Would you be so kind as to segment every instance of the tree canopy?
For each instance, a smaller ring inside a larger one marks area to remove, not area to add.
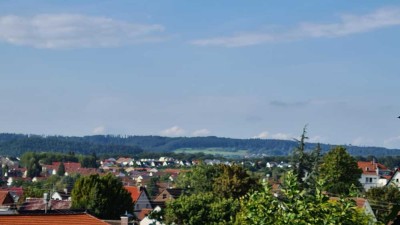
[[[330,200],[322,191],[322,182],[319,181],[314,192],[309,192],[301,189],[296,177],[292,172],[288,172],[285,178],[284,184],[279,197],[275,197],[272,192],[270,187],[265,183],[264,189],[249,194],[247,198],[242,199],[240,212],[237,214],[235,224],[261,224],[288,225],[331,224],[366,225],[372,224],[375,222],[361,210],[356,207],[355,202],[350,199],[344,199]]]
[[[320,176],[326,180],[326,184],[325,189],[331,193],[340,194],[349,194],[349,191],[352,186],[361,187],[359,180],[361,176],[362,171],[358,167],[356,160],[351,156],[347,153],[346,148],[341,146],[337,146],[330,151],[323,157],[323,161],[320,167]]]
[[[133,204],[131,196],[127,190],[123,186],[122,182],[110,173],[104,176],[93,175],[82,177],[76,181],[71,194],[72,202],[72,207],[76,209],[85,209],[95,216],[104,219],[119,219],[119,217],[127,211],[132,213],[133,209]]]

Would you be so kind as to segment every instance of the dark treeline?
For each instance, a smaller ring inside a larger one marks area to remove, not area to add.
[[[229,151],[246,150],[250,153],[282,156],[289,155],[296,146],[297,142],[288,140],[256,139],[243,139],[223,138],[211,136],[209,137],[171,137],[149,136],[130,136],[108,135],[99,135],[79,137],[57,136],[24,135],[20,134],[0,134],[0,154],[4,155],[17,156],[22,154],[27,151],[45,152],[49,151],[67,153],[72,151],[81,154],[89,154],[94,152],[99,155],[104,154],[139,154],[143,152],[171,152],[177,149],[184,148],[194,148],[198,149],[207,148],[221,148]],[[373,155],[377,157],[393,155],[400,155],[400,150],[396,149],[388,149],[380,147],[362,147],[347,145],[346,148],[350,154],[364,156]],[[322,151],[325,152],[332,148],[332,145],[325,144],[321,144]],[[314,149],[316,144],[310,143],[306,146],[310,149]]]

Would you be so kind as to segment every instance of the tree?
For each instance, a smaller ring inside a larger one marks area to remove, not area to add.
[[[386,224],[391,220],[394,220],[398,213],[400,209],[398,202],[400,202],[400,190],[396,186],[392,185],[381,187],[375,187],[371,188],[365,193],[367,198],[370,203],[373,210],[378,220]]]
[[[357,208],[355,202],[349,199],[339,199],[335,201],[329,199],[322,191],[323,181],[317,182],[315,191],[311,194],[305,190],[302,190],[293,172],[288,172],[285,178],[281,196],[277,197],[273,195],[269,186],[266,183],[263,190],[253,192],[241,201],[241,211],[236,216],[235,224],[264,224],[285,225],[328,224],[343,224],[362,225],[373,224],[372,219],[362,211]]]
[[[189,193],[201,193],[208,192],[213,190],[213,181],[217,175],[217,168],[218,167],[209,165],[203,164],[201,164],[194,167],[193,167],[192,171],[186,172],[187,173],[182,173],[178,176],[177,183],[177,187],[187,189]]]
[[[61,162],[57,170],[57,175],[60,176],[64,176],[65,174],[65,166],[63,162]]]
[[[185,224],[189,225],[206,224],[232,224],[231,218],[234,218],[236,213],[239,209],[239,202],[237,199],[229,198],[222,198],[215,195],[211,192],[207,192],[209,193],[195,194],[188,196],[182,196],[175,200],[167,203],[165,215],[165,220],[166,224]]]
[[[299,183],[301,189],[310,189],[314,186],[317,179],[318,173],[318,167],[321,155],[321,149],[320,144],[317,144],[314,150],[310,152],[306,152],[306,142],[305,142],[308,138],[306,135],[306,127],[304,127],[303,132],[298,142],[298,146],[293,150],[292,155],[292,167],[298,183]]]
[[[79,209],[85,209],[95,216],[104,219],[117,219],[126,212],[133,212],[133,204],[132,199],[128,191],[123,186],[121,181],[110,173],[101,177],[98,174],[82,177],[77,180],[74,186],[71,194],[72,202],[72,208]]]
[[[243,196],[249,192],[249,190],[255,189],[259,188],[259,184],[256,178],[251,177],[244,168],[238,165],[234,165],[230,166],[222,164],[217,166],[218,176],[214,179],[213,184],[213,189],[216,194],[224,198],[229,198],[231,197],[237,199]]]
[[[361,187],[361,184],[359,183],[359,179],[361,176],[362,171],[358,167],[356,160],[351,156],[347,153],[346,148],[339,146],[334,148],[330,151],[323,157],[323,161],[320,167],[320,176],[326,180],[326,184],[325,189],[331,193],[348,195],[351,186]]]
[[[158,182],[160,178],[158,177],[151,177],[149,183],[148,183],[146,188],[151,198],[155,197],[158,193],[159,189],[158,191],[157,181]]]

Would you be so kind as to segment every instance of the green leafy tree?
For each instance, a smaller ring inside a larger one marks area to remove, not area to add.
[[[400,190],[396,186],[392,185],[387,186],[370,188],[365,194],[378,220],[386,224],[390,221],[396,218],[397,214],[400,210],[400,207],[397,203],[400,202]]]
[[[320,176],[326,180],[325,189],[331,193],[348,195],[349,191],[352,186],[361,187],[359,180],[361,176],[362,171],[358,167],[356,160],[351,156],[347,152],[345,147],[339,146],[334,148],[330,151],[323,157],[323,161],[320,167]]]
[[[97,174],[79,178],[75,183],[74,187],[71,194],[72,202],[72,207],[76,209],[85,209],[95,216],[104,219],[117,219],[126,212],[132,212],[133,208],[133,203],[129,193],[123,186],[121,181],[110,173],[101,177]]]
[[[221,164],[217,166],[218,176],[214,179],[213,184],[213,189],[216,194],[224,198],[238,198],[243,196],[253,189],[256,189],[260,187],[257,179],[250,176],[246,170],[242,167],[238,165],[234,165],[230,166]]]
[[[212,225],[223,224],[232,224],[231,220],[235,215],[239,209],[239,201],[232,198],[222,198],[215,195],[211,192],[200,194],[195,194],[188,196],[182,196],[176,200],[167,203],[165,215],[165,220],[166,224],[185,224],[189,225],[206,224]]]
[[[357,209],[354,201],[347,199],[330,200],[322,191],[323,182],[317,182],[316,189],[312,194],[301,188],[296,177],[292,172],[288,172],[285,179],[281,195],[278,198],[273,195],[269,186],[265,184],[263,190],[253,192],[241,201],[241,211],[236,216],[235,224],[257,224],[292,225],[329,224],[368,225],[374,223],[370,217],[365,214],[362,210]]]
[[[65,166],[63,162],[61,162],[57,170],[57,175],[60,176],[64,176],[65,174]]]
[[[187,189],[189,193],[201,193],[208,192],[213,190],[213,181],[218,174],[217,172],[217,168],[218,167],[209,165],[203,164],[201,164],[196,166],[189,172],[182,173],[178,176],[177,183],[177,187]]]

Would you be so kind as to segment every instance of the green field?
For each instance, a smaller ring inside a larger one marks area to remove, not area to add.
[[[182,148],[180,149],[174,150],[174,153],[198,153],[200,152],[206,154],[219,155],[225,157],[232,157],[236,158],[239,157],[243,157],[248,154],[247,150],[233,150],[221,148],[208,148],[200,149],[186,148]]]

